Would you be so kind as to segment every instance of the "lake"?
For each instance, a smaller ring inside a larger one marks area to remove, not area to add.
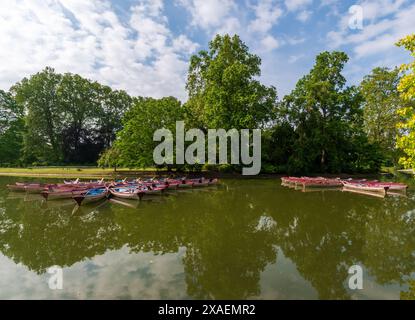
[[[0,177],[0,299],[272,299],[399,299],[401,294],[414,289],[415,271],[415,194],[412,186],[407,197],[395,196],[380,198],[340,191],[301,192],[281,186],[280,179],[223,179],[219,187],[173,192],[166,196],[154,196],[142,201],[105,201],[77,208],[73,200],[45,201],[38,195],[10,192],[4,187],[8,183],[14,183],[15,178]],[[363,270],[363,290],[349,289],[349,267],[359,265]],[[50,290],[48,283],[53,274],[47,272],[51,266],[62,266],[63,286],[62,290]]]

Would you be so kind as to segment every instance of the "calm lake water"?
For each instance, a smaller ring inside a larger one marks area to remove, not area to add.
[[[73,200],[43,202],[40,196],[11,193],[6,190],[5,183],[13,183],[16,179],[0,178],[0,299],[197,299],[399,299],[401,293],[409,290],[409,283],[415,279],[415,195],[412,186],[407,197],[388,197],[384,199],[338,191],[330,191],[305,193],[280,186],[280,179],[254,180],[222,180],[222,185],[216,188],[181,192],[140,202],[118,202],[106,201],[76,209]],[[350,290],[348,286],[348,267],[358,264],[363,268],[363,290]],[[55,265],[63,267],[63,290],[50,290],[48,284],[49,277],[48,268]]]

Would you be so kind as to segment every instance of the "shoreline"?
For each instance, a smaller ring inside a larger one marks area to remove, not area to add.
[[[151,176],[181,175],[190,177],[195,176],[215,177],[220,178],[247,179],[257,179],[278,178],[289,175],[286,173],[263,173],[253,176],[244,176],[240,173],[232,172],[204,171],[196,172],[157,170],[159,171],[146,169],[140,170],[136,169],[130,170],[121,169],[115,172],[113,170],[93,168],[80,169],[70,168],[41,168],[37,169],[9,168],[4,168],[5,170],[0,169],[0,177],[16,177],[39,178],[49,178],[53,179],[62,178],[71,178],[92,179],[101,178],[108,179]],[[390,173],[381,172],[363,174],[365,173],[353,174],[349,173],[329,174],[317,173],[313,174],[309,174],[309,176],[320,176],[330,178],[369,178],[378,177],[382,175],[393,175]]]

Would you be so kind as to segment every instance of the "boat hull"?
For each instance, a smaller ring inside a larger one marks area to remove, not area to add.
[[[95,202],[97,202],[103,199],[107,198],[108,193],[109,192],[105,191],[99,194],[87,195],[89,194],[75,196],[71,198],[79,205],[79,206]]]
[[[79,196],[87,192],[87,190],[76,190],[72,191],[51,191],[53,192],[46,191],[41,193],[42,196],[47,200],[54,200],[65,199],[69,199],[75,196]]]
[[[122,192],[111,189],[110,190],[110,194],[115,197],[125,199],[131,199],[138,200],[142,198],[143,194],[142,192]]]
[[[344,184],[344,188],[346,189],[369,192],[373,192],[382,194],[386,194],[389,187],[385,186],[364,185],[360,185]]]

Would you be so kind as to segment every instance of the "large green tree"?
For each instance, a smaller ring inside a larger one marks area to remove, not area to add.
[[[415,168],[415,33],[400,40],[396,45],[403,47],[410,52],[414,60],[408,64],[401,65],[401,70],[407,72],[402,78],[398,86],[399,91],[403,100],[405,101],[406,105],[399,109],[398,113],[403,119],[398,125],[399,132],[400,134],[397,140],[397,145],[406,155],[400,158],[399,162],[407,168]]]
[[[47,68],[40,72],[23,80],[15,85],[12,90],[18,104],[24,108],[26,114],[25,118],[26,130],[23,146],[24,161],[28,164],[35,162],[44,164],[67,163],[94,163],[97,159],[102,150],[110,146],[115,138],[115,134],[121,127],[121,119],[124,114],[131,106],[132,100],[124,91],[114,91],[110,88],[84,78],[76,74],[67,73],[62,75],[56,73],[52,68]]]
[[[154,132],[159,129],[165,128],[170,130],[174,134],[177,121],[183,120],[183,109],[180,102],[176,98],[170,97],[160,99],[146,98],[139,98],[135,99],[133,106],[125,115],[123,122],[123,129],[117,133],[117,138],[113,147],[115,152],[110,152],[110,155],[118,157],[118,161],[112,160],[110,164],[107,159],[108,157],[108,152],[103,154],[100,163],[105,164],[109,164],[110,166],[121,165],[128,167],[144,167],[154,165],[153,156],[153,149],[161,142],[153,141]]]
[[[24,131],[23,110],[15,101],[11,94],[0,89],[0,164],[7,164],[14,165],[19,164],[21,155],[22,137]]]
[[[63,157],[62,148],[62,142],[60,139],[60,134],[63,129],[63,124],[61,114],[61,107],[58,100],[57,89],[63,76],[56,74],[52,68],[46,68],[43,71],[22,80],[11,88],[17,102],[24,107],[27,113],[25,119],[27,130],[24,139],[24,146],[23,150],[24,156],[26,162],[39,161],[43,162],[48,161],[57,162],[62,161]]]
[[[295,130],[297,137],[293,147],[293,153],[288,161],[289,170],[294,172],[327,171],[334,172],[367,169],[375,169],[379,165],[377,161],[372,162],[367,159],[367,140],[361,128],[363,120],[361,106],[361,96],[355,87],[347,87],[345,78],[342,73],[345,64],[348,60],[348,56],[343,52],[322,52],[316,58],[316,62],[310,72],[298,81],[294,90],[283,99],[282,106],[282,117],[287,118]]]
[[[228,35],[222,36],[218,35],[209,44],[209,50],[200,52],[191,57],[186,87],[189,97],[186,107],[192,126],[203,128],[222,128],[227,129],[258,128],[263,126],[272,118],[277,97],[275,88],[262,85],[257,79],[261,72],[260,68],[261,60],[258,56],[250,53],[248,48],[237,35],[232,37]]]
[[[390,70],[387,68],[374,68],[372,73],[364,77],[360,85],[360,90],[364,99],[364,128],[370,142],[379,144],[386,158],[390,164],[396,164],[398,155],[396,151],[396,136],[398,132],[397,127],[400,117],[396,111],[404,104],[399,95],[397,87],[400,80],[399,69]]]

